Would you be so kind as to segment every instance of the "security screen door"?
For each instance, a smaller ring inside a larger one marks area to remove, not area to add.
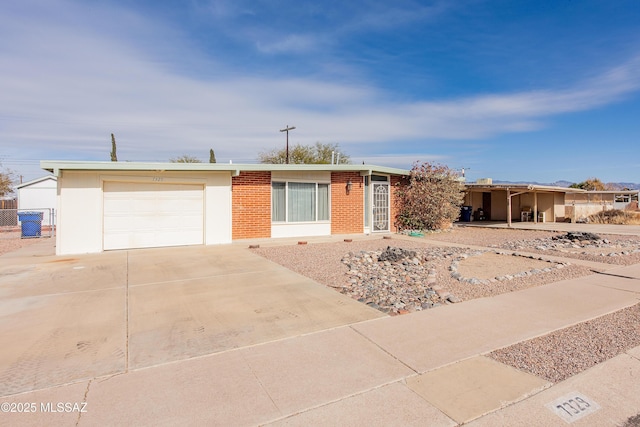
[[[379,183],[373,182],[373,231],[389,231],[389,183]]]

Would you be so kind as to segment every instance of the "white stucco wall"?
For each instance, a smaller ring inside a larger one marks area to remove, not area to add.
[[[187,183],[204,185],[204,203],[205,207],[204,218],[204,241],[206,245],[227,243],[231,243],[231,172],[198,172],[160,171],[156,172],[120,171],[107,172],[103,171],[70,171],[64,170],[58,179],[59,183],[59,192],[57,204],[58,218],[56,253],[60,255],[101,252],[103,248],[103,185],[105,181],[156,183]]]
[[[43,218],[42,225],[51,225],[51,216],[57,205],[57,183],[55,177],[47,177],[46,179],[18,188],[17,192],[18,204],[18,210],[38,211],[43,213]]]

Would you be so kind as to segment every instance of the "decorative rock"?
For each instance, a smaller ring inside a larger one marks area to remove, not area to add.
[[[574,241],[594,241],[601,240],[601,237],[593,233],[587,232],[569,232],[565,234],[567,235],[562,236],[563,238]]]
[[[581,259],[589,259],[596,260],[603,257],[613,258],[620,257],[627,257],[639,252],[640,239],[633,239],[629,238],[616,241],[612,241],[608,239],[602,239],[593,233],[573,232],[562,235],[558,235],[547,238],[540,238],[522,241],[512,241],[501,244],[502,248],[514,250],[518,249],[527,250],[532,250],[546,252],[557,252],[563,254],[573,253],[579,255]],[[616,249],[596,252],[592,249]],[[611,253],[618,254],[612,256]]]
[[[416,259],[417,260],[416,256],[416,252],[414,251],[405,250],[400,248],[394,248],[388,245],[387,249],[378,256],[378,261],[383,261],[396,262],[404,260],[408,258]]]
[[[446,299],[450,294],[437,284],[437,272],[435,268],[424,264],[430,260],[443,260],[461,254],[466,249],[433,248],[416,251],[406,251],[402,249],[388,247],[385,251],[366,251],[350,252],[342,257],[342,262],[348,269],[347,278],[340,291],[356,299],[362,299],[364,303],[390,315],[398,314],[399,310],[419,311],[448,303]],[[382,256],[383,252],[390,254],[390,259],[383,259],[388,255]],[[441,296],[434,288],[440,289]]]

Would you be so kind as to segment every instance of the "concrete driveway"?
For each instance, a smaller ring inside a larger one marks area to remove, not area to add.
[[[313,332],[384,316],[379,312],[254,254],[245,248],[234,245],[190,247],[108,252],[92,255],[55,257],[51,239],[0,257],[0,349],[0,397],[166,363]]]

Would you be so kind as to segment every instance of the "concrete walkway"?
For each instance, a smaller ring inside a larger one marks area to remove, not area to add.
[[[400,316],[376,318],[334,326],[262,343],[245,345],[213,354],[159,363],[149,367],[131,367],[123,372],[89,378],[0,399],[4,407],[22,408],[33,402],[32,413],[0,413],[0,424],[13,425],[350,425],[383,425],[450,426],[470,422],[477,425],[567,425],[622,425],[626,419],[640,412],[640,346],[556,385],[485,357],[491,351],[640,303],[640,265],[610,268],[604,273]],[[67,403],[85,412],[61,411],[51,413],[58,403]]]

